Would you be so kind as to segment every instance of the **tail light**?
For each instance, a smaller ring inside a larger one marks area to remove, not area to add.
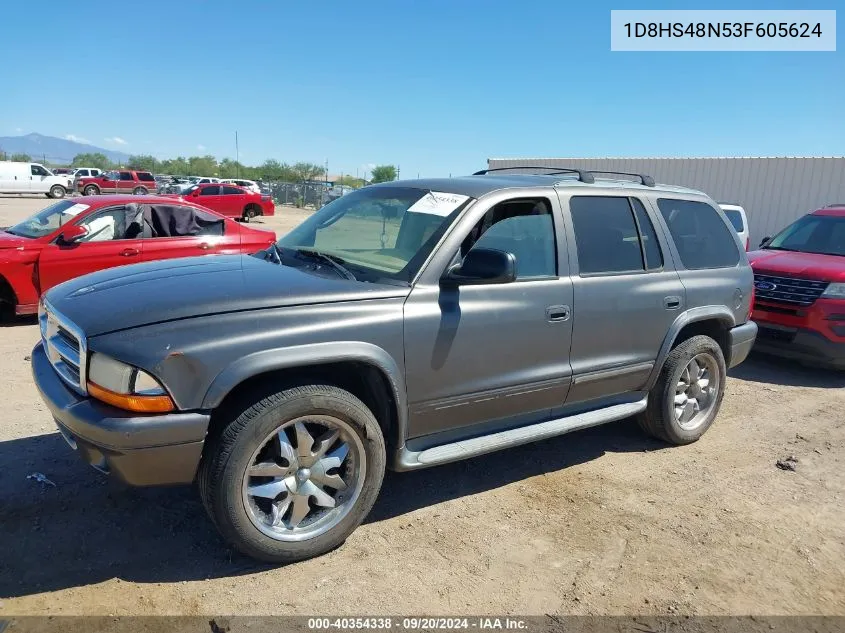
[[[262,201],[268,201],[271,199],[269,195],[262,195],[261,198]]]
[[[749,251],[750,245],[750,237],[747,237],[746,239],[745,250],[748,251]]]

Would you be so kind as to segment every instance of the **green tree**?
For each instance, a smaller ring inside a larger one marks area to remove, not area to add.
[[[15,153],[10,156],[9,160],[15,162],[32,162],[31,156],[25,153]]]
[[[125,165],[130,169],[153,172],[157,172],[160,164],[156,158],[151,155],[131,155]]]
[[[187,161],[183,156],[171,159],[167,159],[161,162],[161,171],[166,174],[177,176],[184,176],[189,175],[189,166]]]
[[[294,182],[303,182],[316,180],[325,173],[324,169],[322,166],[311,163],[303,162],[298,162],[291,167],[291,175]]]
[[[396,179],[396,168],[392,165],[380,165],[372,168],[371,181],[372,183],[376,183],[392,181]]]
[[[210,155],[204,156],[192,156],[187,159],[188,166],[190,173],[187,175],[204,176],[216,176],[218,173],[218,164],[216,158]]]
[[[339,180],[337,184],[357,188],[364,186],[364,180],[350,175],[343,175]]]
[[[114,168],[114,164],[102,153],[98,152],[96,153],[87,153],[77,154],[74,158],[71,164],[71,167],[89,167],[107,170]]]

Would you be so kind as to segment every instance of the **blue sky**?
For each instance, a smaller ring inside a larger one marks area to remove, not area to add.
[[[836,53],[625,53],[609,51],[610,9],[734,8],[733,3],[508,1],[459,0],[326,2],[180,1],[131,3],[88,1],[81,3],[5,2],[0,27],[0,58],[7,61],[0,68],[0,136],[34,132],[63,137],[71,135],[108,148],[163,157],[206,153],[234,157],[234,132],[239,132],[241,161],[253,165],[265,160],[329,162],[330,173],[353,173],[369,164],[398,163],[402,177],[460,174],[484,167],[489,156],[631,156],[842,155],[845,151],[845,41],[841,34]],[[805,9],[804,2],[744,2],[741,8]],[[844,33],[845,6],[826,0],[811,8],[838,9],[838,32]]]

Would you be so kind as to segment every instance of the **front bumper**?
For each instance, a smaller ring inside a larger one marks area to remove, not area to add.
[[[758,326],[752,321],[748,321],[731,329],[729,333],[730,357],[728,360],[728,366],[733,367],[739,364],[745,360],[750,352],[755,342],[758,332]]]
[[[34,380],[42,398],[49,408],[60,431],[71,447],[76,450],[88,464],[131,485],[143,486],[191,483],[194,479],[200,459],[210,416],[199,412],[182,412],[149,416],[138,416],[87,397],[81,396],[67,387],[52,367],[40,342],[31,353],[31,364]]]
[[[798,361],[806,364],[822,366],[837,369],[845,369],[845,343],[832,341],[818,332],[810,329],[790,327],[767,322],[760,322],[760,334],[757,338],[754,349],[761,352],[780,356]]]

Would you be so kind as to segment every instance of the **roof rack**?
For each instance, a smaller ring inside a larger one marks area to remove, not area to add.
[[[629,176],[636,178],[638,178],[643,186],[652,187],[656,186],[654,178],[648,175],[627,172],[623,172],[600,170],[591,170],[586,173],[593,174],[605,174]]]
[[[573,174],[577,174],[579,181],[590,184],[594,183],[595,179],[590,172],[581,169],[528,165],[522,166],[515,166],[487,169],[477,171],[472,175],[485,175],[491,172],[497,172],[518,169],[532,169],[549,170],[546,175]]]

